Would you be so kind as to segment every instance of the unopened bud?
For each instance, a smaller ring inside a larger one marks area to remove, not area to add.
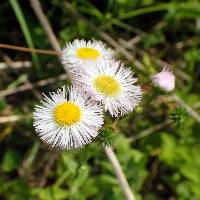
[[[172,91],[175,87],[175,77],[173,73],[167,68],[164,68],[162,71],[153,76],[152,80],[155,86],[156,86],[167,92],[168,92]]]

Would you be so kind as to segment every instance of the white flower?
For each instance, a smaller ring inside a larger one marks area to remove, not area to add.
[[[66,44],[66,45],[62,52],[63,56],[63,63],[67,63],[69,68],[73,70],[79,70],[81,65],[84,69],[84,66],[85,62],[90,61],[98,61],[103,60],[112,59],[114,53],[110,48],[106,48],[105,44],[103,42],[99,41],[93,39],[88,41],[76,39],[71,44],[70,42]]]
[[[157,73],[157,74],[153,76],[152,80],[155,86],[156,86],[167,92],[168,92],[172,91],[175,87],[175,77],[173,73],[167,68],[163,68],[163,70],[159,73]]]
[[[67,92],[64,86],[61,90],[60,88],[56,93],[50,93],[50,97],[45,96],[44,101],[41,101],[42,105],[37,105],[33,114],[34,120],[34,124],[36,131],[39,135],[42,140],[54,146],[58,146],[64,149],[79,148],[86,144],[91,142],[91,140],[97,136],[99,130],[103,123],[103,116],[101,107],[93,102],[88,100],[84,93],[77,87],[68,88]]]
[[[141,96],[142,92],[140,87],[133,84],[137,82],[137,78],[133,78],[133,74],[131,70],[124,67],[122,63],[112,60],[110,61],[92,62],[88,62],[87,65],[90,69],[80,74],[75,72],[75,79],[81,86],[91,98],[103,104],[106,111],[108,110],[112,116],[118,116],[123,115],[134,110],[132,109],[137,106],[141,100]]]

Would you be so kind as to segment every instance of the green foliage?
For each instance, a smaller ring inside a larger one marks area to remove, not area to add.
[[[6,105],[6,101],[4,99],[0,99],[0,111],[4,109]]]
[[[2,164],[2,170],[5,172],[10,172],[18,167],[20,163],[20,154],[17,152],[11,149],[9,149],[4,155],[3,161]]]
[[[49,1],[40,1],[43,9],[52,27],[62,46],[76,38],[99,39],[110,45],[118,43],[122,49],[116,48],[117,57],[123,60],[126,65],[131,67],[142,86],[143,96],[141,105],[133,112],[116,120],[107,116],[105,124],[95,141],[82,149],[70,151],[53,150],[39,140],[32,125],[32,113],[34,105],[38,103],[41,98],[40,94],[52,91],[64,84],[68,85],[69,81],[56,80],[50,84],[43,80],[44,87],[36,87],[29,89],[30,84],[49,78],[56,78],[65,72],[62,65],[55,56],[6,50],[1,50],[1,63],[29,60],[34,67],[29,68],[20,67],[20,68],[7,67],[0,70],[0,169],[0,199],[17,200],[91,200],[120,200],[125,199],[111,164],[105,154],[102,145],[111,145],[117,156],[129,183],[138,200],[161,200],[165,199],[196,200],[200,199],[200,124],[181,106],[162,91],[155,89],[150,81],[151,75],[161,70],[161,67],[170,65],[176,76],[176,88],[175,93],[199,115],[200,111],[199,95],[200,87],[200,61],[199,56],[200,4],[198,0],[172,0],[168,1],[144,0],[118,0],[98,1],[80,0],[64,1],[55,0]],[[7,43],[31,48],[50,49],[51,46],[45,32],[34,14],[29,1],[15,0],[3,1],[0,8],[0,33],[1,43]],[[4,116],[23,116],[22,120],[4,123]],[[24,84],[28,84],[28,89],[24,91],[17,89]],[[6,89],[14,91],[14,94],[4,96]],[[35,73],[34,66],[40,66],[40,73]],[[107,33],[106,37],[102,32]]]
[[[177,191],[180,196],[180,198],[186,199],[190,199],[191,195],[192,196],[197,199],[199,199],[200,197],[200,192],[198,188],[200,188],[200,170],[199,172],[200,162],[199,157],[200,145],[191,143],[192,144],[186,144],[177,140],[176,139],[175,137],[169,134],[163,133],[162,136],[162,140],[160,158],[169,168],[176,170],[178,169],[178,173],[177,171],[173,176],[167,178],[169,179],[167,180],[169,184],[173,183],[173,186],[177,188]]]
[[[27,43],[30,48],[34,48],[34,43],[32,39],[30,31],[27,24],[23,13],[18,2],[18,0],[10,0],[10,3],[13,9],[18,20],[21,27],[23,33],[25,37]],[[37,68],[38,72],[40,72],[39,63],[38,58],[36,53],[32,53],[32,58],[35,63],[35,64]]]
[[[110,127],[103,127],[100,132],[98,140],[99,140],[102,145],[107,146],[111,146],[113,143],[114,142],[115,134],[112,128]]]
[[[116,139],[116,145],[115,145],[118,157],[121,162],[126,175],[136,191],[139,191],[142,186],[144,183],[146,176],[147,178],[148,173],[147,168],[146,170],[147,160],[147,155],[143,152],[137,149],[132,147],[130,141],[126,138],[120,135]]]
[[[59,200],[68,199],[69,197],[69,192],[63,189],[55,187],[46,187],[45,189],[41,188],[43,189],[37,189],[33,190],[33,194],[35,194],[40,198],[38,199],[45,200],[47,199],[52,200],[56,200],[54,199]]]
[[[173,121],[173,122],[176,126],[180,126],[186,124],[188,119],[189,119],[189,115],[187,111],[183,108],[181,107],[179,107],[174,110],[173,111],[171,114],[171,118]]]

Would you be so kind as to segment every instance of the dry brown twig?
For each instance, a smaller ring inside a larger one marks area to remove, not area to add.
[[[61,50],[55,50],[57,51],[51,50],[39,49],[31,48],[23,47],[14,45],[6,44],[0,44],[0,48],[7,49],[22,51],[26,52],[30,52],[42,54],[53,55],[57,55],[55,56],[61,55]]]
[[[14,65],[12,64],[16,62],[12,62],[14,61],[8,56],[9,55],[3,54],[3,58],[8,65],[10,66]],[[39,99],[41,99],[41,94],[37,91],[35,87],[33,87],[32,90],[33,94]],[[32,84],[27,77],[24,81],[26,84]]]
[[[8,123],[13,122],[15,122],[23,119],[26,117],[23,115],[8,115],[10,116],[6,116],[0,117],[0,124]]]
[[[66,80],[66,76],[67,75],[63,74],[57,77],[50,78],[42,80],[41,80],[35,83],[27,83],[18,87],[18,88],[7,89],[0,91],[0,97],[4,97],[10,95],[16,94],[17,93],[22,92],[33,89],[36,87],[41,87],[46,85],[51,84],[57,81],[58,80]]]
[[[30,0],[31,5],[35,13],[35,14],[37,17],[48,38],[50,43],[55,51],[61,51],[61,48],[59,42],[56,37],[47,18],[44,13],[41,6],[40,2],[37,0]],[[59,58],[61,58],[60,55]]]
[[[157,131],[158,131],[169,124],[169,121],[165,121],[165,122],[149,127],[151,128],[145,129],[145,130],[130,138],[130,142],[135,142],[137,140],[147,136]]]
[[[46,34],[48,38],[53,49],[58,52],[61,52],[62,49],[60,45],[58,40],[55,35],[48,20],[43,11],[40,3],[39,0],[30,0],[31,5],[35,13],[35,14],[40,22],[40,23]],[[64,68],[69,79],[71,79],[69,70],[66,69],[68,69],[66,64],[64,64]],[[60,54],[58,54],[58,57],[61,63],[62,63],[62,55]]]
[[[71,4],[67,1],[64,2],[64,3],[66,7],[70,10],[73,16],[72,17],[81,19],[89,24],[91,29],[92,29],[96,32],[101,36],[103,40],[107,41],[111,46],[115,48],[116,52],[121,53],[125,58],[131,62],[135,61],[134,62],[135,66],[141,71],[144,71],[145,69],[143,65],[135,59],[135,57],[128,51],[116,41],[109,35],[97,27],[83,16],[78,12],[77,12]]]
[[[185,73],[182,71],[176,68],[175,68],[171,65],[165,61],[162,60],[155,57],[156,56],[151,55],[151,56],[155,61],[156,65],[163,68],[166,67],[174,70],[179,77],[185,80],[190,80],[190,76]],[[135,45],[132,41],[132,39],[128,41],[123,40],[125,39],[119,38],[118,40],[121,45],[125,48],[134,51],[132,50],[138,51],[136,52],[142,56],[147,53],[148,52],[146,52],[135,46]],[[136,40],[138,42],[141,40],[138,40],[140,39]]]
[[[9,64],[5,62],[0,62],[0,70],[3,70],[8,68],[9,67],[13,68],[14,69],[24,68],[22,67],[27,68],[33,67],[32,66],[32,62],[28,61],[16,61],[11,64]]]

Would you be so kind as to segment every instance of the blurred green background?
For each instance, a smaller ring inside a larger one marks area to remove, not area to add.
[[[140,107],[134,112],[117,120],[106,117],[107,126],[102,130],[99,137],[94,142],[79,150],[67,151],[61,151],[51,148],[39,140],[32,126],[32,114],[33,108],[42,98],[41,94],[56,90],[59,86],[70,83],[62,75],[64,71],[63,67],[56,56],[0,49],[0,200],[25,200],[29,199],[54,200],[68,199],[73,200],[121,200],[125,199],[111,166],[100,144],[102,137],[112,141],[113,147],[131,186],[134,190],[138,200],[200,200],[200,122],[198,118],[200,114],[200,58],[199,54],[200,38],[200,4],[198,0],[189,0],[181,1],[175,0],[167,1],[145,0],[73,0],[69,1],[53,0],[42,0],[41,4],[44,12],[62,47],[69,41],[73,41],[75,38],[98,39],[103,41],[117,51],[117,58],[121,60],[135,72],[144,91],[143,99]],[[1,1],[0,12],[0,43],[42,49],[53,49],[28,0]],[[165,66],[169,67],[176,74],[176,90],[171,94],[166,94],[152,87],[150,80],[151,75],[161,70]],[[191,113],[195,111],[195,116]]]

